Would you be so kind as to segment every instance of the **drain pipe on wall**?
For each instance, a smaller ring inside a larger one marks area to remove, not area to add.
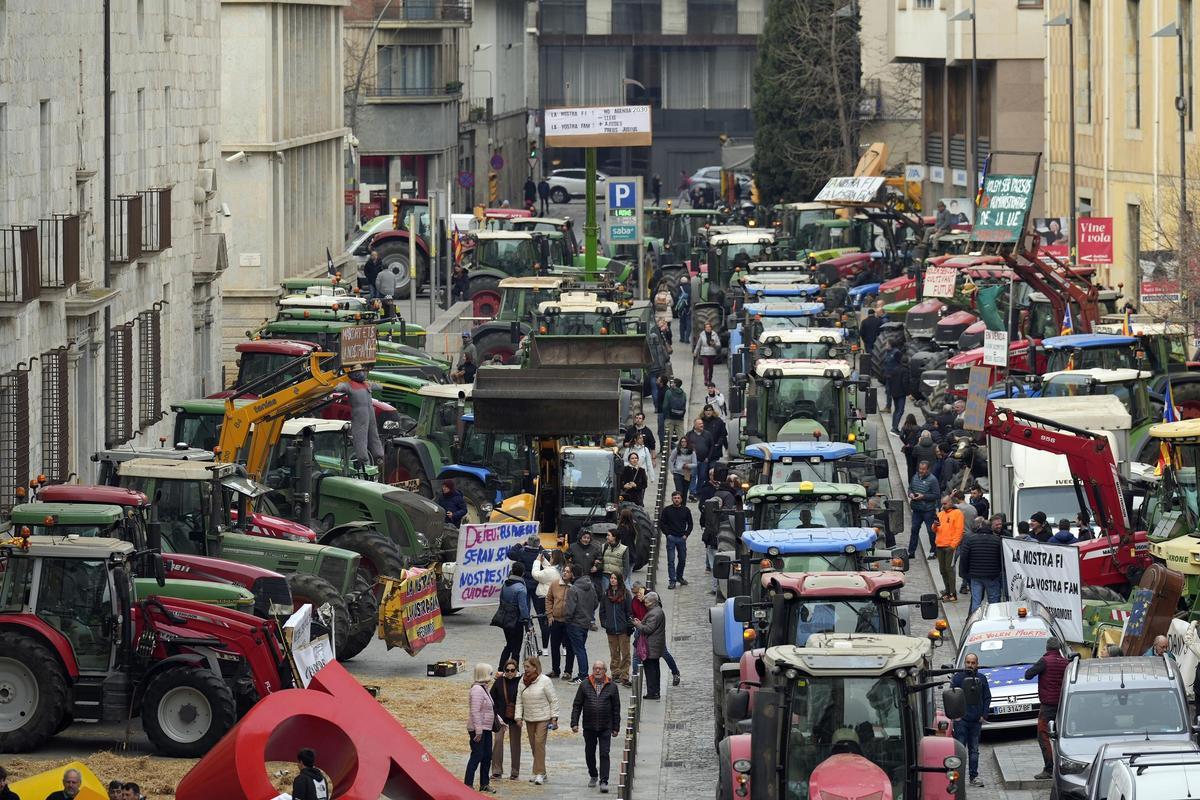
[[[110,288],[112,280],[111,247],[112,224],[110,202],[112,174],[111,160],[112,146],[112,111],[111,88],[112,59],[111,46],[111,0],[103,0],[103,168],[102,189],[103,229],[103,287]],[[102,386],[110,373],[113,358],[108,338],[112,325],[111,303],[106,303],[104,309],[104,328],[101,341],[104,350]],[[107,432],[111,415],[111,395],[106,386],[104,394],[105,436],[105,448],[109,447]]]

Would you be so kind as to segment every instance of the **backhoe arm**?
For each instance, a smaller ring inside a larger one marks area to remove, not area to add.
[[[1006,263],[1022,280],[1038,291],[1046,295],[1058,319],[1065,319],[1067,304],[1072,301],[1078,306],[1079,314],[1073,321],[1079,332],[1090,333],[1100,321],[1099,288],[1071,271],[1065,264],[1049,254],[1038,255],[1037,234],[1031,233],[1026,235],[1031,243],[1023,243],[1022,252],[1006,255]]]

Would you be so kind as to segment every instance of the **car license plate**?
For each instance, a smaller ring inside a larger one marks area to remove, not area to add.
[[[1024,704],[1017,704],[1011,705],[998,709],[996,713],[999,715],[1016,714],[1026,713],[1032,711],[1035,706],[1031,703],[1026,703]]]

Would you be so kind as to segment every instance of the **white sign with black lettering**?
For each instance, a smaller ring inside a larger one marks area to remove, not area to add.
[[[1083,625],[1080,586],[1079,549],[1072,545],[1059,545],[1006,538],[1002,539],[1008,593],[1012,601],[1032,600],[1038,602],[1054,616],[1061,631],[1069,642],[1083,642]]]
[[[885,179],[881,177],[863,177],[835,177],[830,179],[814,199],[818,202],[857,203],[870,203],[876,201],[881,187]]]
[[[1006,331],[989,331],[984,331],[983,348],[983,363],[988,366],[1007,367],[1008,357],[1008,335]]]
[[[953,297],[955,290],[956,280],[959,273],[955,267],[946,267],[930,266],[925,270],[923,297]]]

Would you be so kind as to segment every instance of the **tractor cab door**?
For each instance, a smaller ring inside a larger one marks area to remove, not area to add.
[[[115,627],[119,614],[115,601],[115,593],[107,563],[102,559],[45,558],[41,560],[35,610],[37,616],[64,636],[70,642],[81,672],[107,672],[113,664]]]
[[[161,480],[154,482],[152,491],[146,492],[152,486],[138,485],[142,481],[134,480],[129,483],[129,487],[145,492],[153,498],[152,511],[154,521],[160,523],[163,548],[166,552],[196,555],[215,555],[215,549],[211,552],[207,541],[209,520],[206,511],[210,506],[211,486],[205,481]]]

